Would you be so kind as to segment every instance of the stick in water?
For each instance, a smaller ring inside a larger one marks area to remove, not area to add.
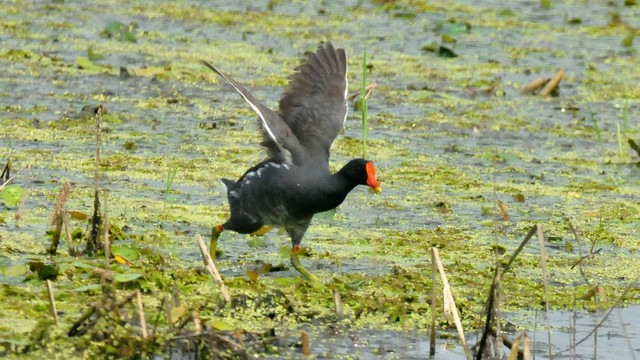
[[[56,324],[58,324],[58,317],[56,308],[55,303],[54,293],[51,281],[50,280],[46,280],[49,299],[50,304],[50,308]]]
[[[443,286],[446,290],[443,292],[449,296],[449,301],[452,306],[453,310],[454,321],[467,359],[471,360],[471,355],[465,338],[464,333],[457,308],[451,292],[450,288],[439,254],[437,247],[432,247],[432,251],[443,283]]]
[[[202,257],[206,268],[210,272],[214,279],[219,285],[224,298],[226,302],[230,302],[231,300],[230,296],[224,283],[210,255],[202,238],[199,234],[196,234],[196,238],[199,245]]]
[[[144,312],[142,300],[141,293],[139,289],[137,289],[136,292],[137,302],[141,326],[143,339],[146,339],[148,336],[145,317]]]

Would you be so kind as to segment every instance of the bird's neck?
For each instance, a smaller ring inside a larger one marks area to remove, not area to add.
[[[339,171],[329,176],[324,185],[322,195],[323,199],[321,203],[323,204],[323,211],[327,211],[335,208],[341,204],[349,193],[358,185],[352,181],[345,175],[344,168]]]

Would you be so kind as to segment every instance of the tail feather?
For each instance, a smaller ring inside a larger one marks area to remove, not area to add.
[[[236,188],[238,184],[237,182],[229,179],[223,178],[221,180],[222,183],[225,187],[227,191],[228,191],[232,190]]]

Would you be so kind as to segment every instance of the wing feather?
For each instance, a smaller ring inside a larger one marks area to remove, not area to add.
[[[293,132],[300,143],[307,157],[323,162],[328,163],[330,149],[336,137],[344,125],[347,112],[346,94],[348,85],[346,76],[347,68],[346,55],[344,49],[335,49],[331,43],[319,47],[315,53],[310,54],[305,62],[298,67],[296,72],[293,76],[285,93],[279,104],[280,116]]]
[[[280,116],[259,102],[241,85],[232,78],[222,72],[206,61],[201,60],[201,63],[213,71],[227,81],[244,99],[257,114],[261,121],[262,127],[266,135],[262,143],[267,149],[270,156],[277,159],[290,163],[294,162],[302,156],[300,144],[295,135],[287,124],[280,117]]]

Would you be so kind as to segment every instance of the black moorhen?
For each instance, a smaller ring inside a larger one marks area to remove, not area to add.
[[[315,53],[309,55],[306,62],[299,66],[279,104],[279,113],[274,112],[260,103],[241,85],[206,61],[201,62],[230,83],[249,104],[259,117],[263,130],[263,140],[261,144],[265,147],[269,158],[252,167],[237,181],[221,179],[226,187],[231,216],[224,224],[214,227],[212,231],[210,252],[214,257],[219,235],[225,229],[244,234],[261,232],[270,227],[280,227],[285,229],[292,239],[292,249],[291,264],[309,281],[317,282],[318,278],[301,265],[298,256],[300,242],[309,225],[314,214],[334,209],[343,202],[348,193],[357,185],[368,185],[377,193],[381,192],[372,162],[362,159],[353,159],[334,175],[330,172],[328,160],[332,144],[344,125],[347,113],[347,63],[344,49],[335,49],[329,41],[324,47],[320,46]]]

